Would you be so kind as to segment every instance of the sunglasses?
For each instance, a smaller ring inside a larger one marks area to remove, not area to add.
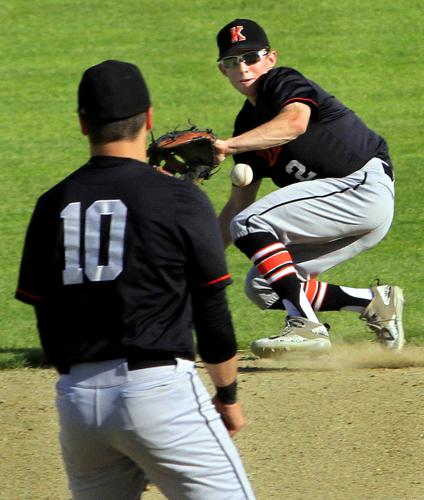
[[[242,62],[249,66],[255,64],[259,62],[260,58],[268,53],[269,49],[266,48],[258,51],[250,51],[240,55],[232,56],[225,57],[220,60],[220,64],[222,64],[225,69],[231,69],[236,67]]]

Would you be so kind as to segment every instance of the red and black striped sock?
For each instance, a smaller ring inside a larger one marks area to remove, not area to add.
[[[325,284],[325,289],[317,294],[316,306],[313,304],[315,310],[326,311],[348,310],[352,311],[361,312],[366,308],[370,301],[371,297],[371,292],[367,289],[354,289],[322,282],[318,282],[321,290]]]
[[[260,273],[283,301],[287,300],[293,307],[289,314],[300,315],[316,321],[314,313],[307,300],[296,272],[291,255],[282,242],[269,233],[256,232],[240,238],[235,241],[235,245],[244,253],[248,256]]]
[[[338,311],[343,309],[352,311],[361,312],[366,308],[370,301],[370,297],[366,297],[366,289],[358,289],[358,295],[354,295],[345,291],[348,290],[356,290],[332,284],[314,279],[308,281],[301,284],[314,311]],[[273,309],[283,309],[284,307],[280,301],[276,301],[270,308]]]
[[[320,282],[313,278],[308,281],[301,284],[302,285],[307,297],[313,308],[316,311],[322,310],[322,306],[325,300],[329,285],[325,282]]]

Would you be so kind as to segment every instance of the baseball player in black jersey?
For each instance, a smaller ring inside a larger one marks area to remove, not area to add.
[[[139,69],[130,63],[109,60],[85,70],[79,86],[78,109],[82,133],[88,136],[91,154],[89,161],[39,198],[27,232],[16,295],[18,299],[35,307],[40,338],[47,362],[55,366],[61,375],[56,388],[62,451],[73,499],[135,499],[141,496],[145,473],[168,499],[254,499],[253,493],[231,436],[244,425],[244,417],[236,396],[236,343],[224,289],[230,282],[216,216],[208,199],[193,183],[162,174],[146,163],[146,136],[152,125],[152,110],[147,88]],[[198,351],[218,391],[212,401],[195,370],[194,359],[193,323],[196,333]]]
[[[375,245],[386,235],[392,222],[394,206],[394,176],[387,145],[384,139],[366,126],[360,118],[332,95],[294,69],[287,67],[276,67],[277,54],[270,46],[266,33],[256,22],[246,19],[235,19],[220,30],[217,36],[219,69],[246,99],[236,118],[233,137],[215,142],[220,161],[233,154],[235,163],[249,165],[253,171],[253,180],[248,186],[233,186],[230,197],[220,216],[225,243],[233,242],[255,265],[246,278],[246,294],[262,309],[285,309],[288,315],[286,325],[279,335],[259,339],[252,344],[252,351],[261,356],[291,350],[325,350],[331,346],[328,329],[316,316],[316,311],[347,310],[359,312],[360,316],[377,335],[378,342],[389,349],[401,350],[405,342],[402,322],[403,292],[398,286],[384,285],[361,289],[335,285],[315,280],[317,275]],[[255,202],[262,178],[270,178],[280,189]]]

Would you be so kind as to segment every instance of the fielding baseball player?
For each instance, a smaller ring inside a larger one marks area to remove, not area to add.
[[[56,388],[62,450],[73,498],[88,500],[136,500],[142,493],[145,473],[168,499],[254,499],[253,493],[231,436],[244,425],[244,417],[236,396],[236,343],[224,288],[230,283],[217,221],[212,206],[202,191],[191,182],[164,175],[146,163],[146,136],[152,125],[152,110],[146,85],[137,66],[119,61],[106,61],[85,71],[79,86],[79,113],[83,135],[88,135],[92,157],[88,162],[39,198],[27,232],[16,295],[19,300],[35,306],[41,342],[47,359],[61,374]],[[212,402],[195,369],[192,323],[196,329],[198,351],[217,389],[217,393]]]
[[[331,347],[328,329],[316,316],[317,311],[340,310],[356,311],[376,333],[378,341],[387,348],[399,351],[405,343],[402,323],[403,293],[399,287],[386,285],[357,289],[317,281],[316,276],[336,265],[376,245],[386,235],[392,222],[394,207],[394,176],[387,145],[384,139],[366,126],[360,118],[329,93],[294,69],[287,67],[276,67],[277,53],[271,49],[266,33],[256,22],[246,19],[235,19],[220,30],[217,36],[220,71],[246,99],[236,118],[233,137],[216,141],[215,145],[220,161],[233,154],[235,162],[250,165],[253,171],[253,181],[246,187],[233,186],[230,197],[220,216],[225,243],[232,241],[254,264],[246,280],[246,294],[262,309],[285,309],[288,315],[286,326],[279,335],[254,341],[252,351],[261,356],[287,350],[323,350]],[[262,178],[270,178],[280,188],[255,202]]]

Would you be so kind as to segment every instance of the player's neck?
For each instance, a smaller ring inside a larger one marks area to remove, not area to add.
[[[145,162],[147,160],[145,135],[137,137],[135,140],[123,140],[102,144],[90,144],[90,148],[91,156],[109,156],[130,158]]]

